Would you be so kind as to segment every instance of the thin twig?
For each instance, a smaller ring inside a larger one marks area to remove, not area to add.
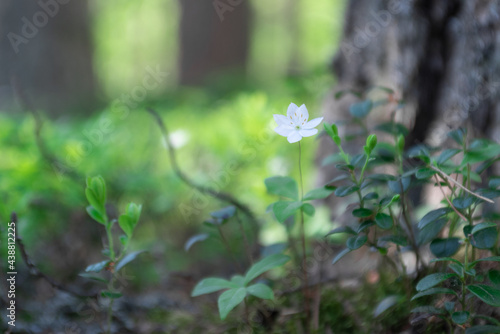
[[[432,165],[429,167],[439,173],[442,178],[445,178],[453,183],[465,191],[474,196],[480,199],[490,203],[494,203],[494,201],[485,197],[482,196],[468,189],[455,180],[450,176],[445,173],[438,168]]]
[[[258,229],[258,222],[254,215],[248,206],[242,203],[230,194],[197,184],[186,175],[180,168],[177,162],[175,149],[170,140],[168,131],[163,121],[158,113],[151,108],[145,109],[154,117],[161,131],[163,137],[166,144],[173,170],[181,180],[189,186],[201,192],[209,195],[222,201],[229,203],[233,205],[244,213],[254,225],[254,229]]]
[[[87,294],[76,292],[69,288],[63,285],[44,273],[39,270],[36,266],[31,260],[21,239],[18,232],[19,229],[16,229],[16,241],[19,247],[23,260],[27,266],[31,275],[41,278],[48,282],[53,288],[63,291],[72,295],[79,298],[90,298],[97,299],[99,293]],[[13,212],[11,215],[11,221],[17,225],[17,215]]]
[[[60,167],[63,172],[68,174],[76,183],[85,178],[79,175],[73,170],[57,159],[56,156],[51,153],[43,141],[41,133],[42,132],[43,124],[42,116],[27,97],[18,81],[16,76],[12,76],[11,80],[11,84],[18,101],[22,108],[32,114],[35,122],[34,132],[35,136],[35,141],[42,158],[53,168]]]
[[[450,206],[460,218],[467,222],[469,221],[455,208],[455,207],[451,202],[448,197],[445,193],[439,180],[437,176],[435,174],[434,176],[439,187],[444,197]]]

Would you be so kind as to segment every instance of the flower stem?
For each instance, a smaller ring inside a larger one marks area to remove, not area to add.
[[[310,323],[310,311],[308,278],[306,266],[306,243],[305,234],[304,217],[304,213],[301,207],[300,213],[301,217],[301,231],[302,251],[303,255],[302,260],[302,268],[304,280],[303,291],[305,306],[306,319],[307,323],[306,326],[308,327]],[[299,177],[300,183],[301,201],[303,201],[304,194],[303,191],[303,181],[301,163],[301,145],[299,140]]]

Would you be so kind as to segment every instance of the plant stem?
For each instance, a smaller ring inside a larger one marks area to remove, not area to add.
[[[108,310],[107,327],[107,333],[110,334],[111,334],[112,315],[112,310],[114,302],[114,298],[112,298],[108,306]]]
[[[310,320],[310,313],[309,292],[309,288],[307,271],[306,266],[306,243],[305,236],[304,217],[304,213],[301,207],[300,213],[301,217],[301,229],[302,251],[303,255],[302,262],[302,268],[304,279],[304,287],[303,291],[305,306],[306,319],[307,321],[306,328],[309,328]],[[301,145],[299,140],[299,178],[300,182],[301,202],[304,196],[303,191],[303,181],[301,163]],[[308,332],[308,330],[305,331]]]
[[[250,264],[253,264],[253,260],[250,247],[249,244],[244,228],[243,224],[239,216],[238,211],[237,209],[236,212],[236,217],[239,224],[240,230],[242,234],[244,242],[247,255]]]
[[[115,262],[115,255],[114,251],[113,238],[111,230],[113,223],[111,222],[106,224],[106,229],[108,241],[108,244],[110,253],[110,257],[113,262]]]
[[[226,248],[228,252],[231,256],[233,261],[235,264],[237,271],[240,271],[238,272],[243,273],[242,269],[234,254],[231,249],[229,244],[222,231],[221,227],[218,225],[217,227],[222,241]]]

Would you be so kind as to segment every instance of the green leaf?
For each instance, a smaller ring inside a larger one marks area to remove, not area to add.
[[[90,265],[85,269],[85,272],[93,272],[97,273],[101,271],[107,266],[110,261],[108,260],[106,260],[104,261]]]
[[[460,265],[453,262],[453,263],[448,264],[448,267],[454,271],[457,275],[463,278],[464,276],[464,267],[461,263]]]
[[[430,178],[438,172],[430,168],[424,167],[426,168],[421,168],[418,170],[417,171],[415,175],[417,179],[428,179]]]
[[[370,210],[365,208],[357,208],[352,211],[352,215],[355,217],[361,218],[365,218],[369,217],[374,213]]]
[[[457,295],[456,292],[450,289],[444,288],[431,288],[424,291],[418,293],[413,296],[411,300],[412,301],[416,299],[420,298],[424,296],[439,294],[451,294],[456,296]]]
[[[466,334],[489,334],[500,333],[500,326],[486,325],[477,325],[479,326],[474,326],[466,329]]]
[[[314,206],[308,203],[303,203],[301,207],[302,207],[303,212],[309,216],[314,216],[315,212],[315,210]]]
[[[299,201],[279,201],[281,202],[276,202],[273,206],[273,211],[278,221],[282,223],[289,217],[296,213],[301,207],[303,203]]]
[[[262,299],[274,299],[274,295],[272,289],[266,285],[261,283],[257,283],[246,288],[247,292],[250,294]]]
[[[500,177],[493,177],[489,180],[488,187],[494,189],[495,189],[499,187],[500,185]]]
[[[131,217],[126,214],[122,214],[118,219],[120,228],[124,231],[129,238],[131,238],[135,226],[133,221]]]
[[[447,208],[441,208],[434,210],[433,210],[428,213],[422,218],[418,224],[418,227],[421,229],[427,226],[427,225],[436,221],[442,217],[446,215],[452,211],[452,210],[453,209],[445,207]]]
[[[455,276],[456,277],[457,275],[453,273],[435,273],[427,276],[420,280],[416,287],[417,292],[418,291],[423,291],[433,287],[442,282],[450,278]]]
[[[442,218],[428,224],[423,228],[420,229],[418,235],[417,243],[420,245],[426,244],[436,237],[441,231],[446,224],[447,224],[448,220],[447,218]]]
[[[355,236],[351,237],[347,240],[346,245],[350,250],[354,250],[358,249],[363,246],[366,242],[367,241],[367,237],[366,235],[362,235],[360,236]]]
[[[386,230],[386,229],[390,229],[393,225],[393,221],[390,215],[388,215],[384,213],[378,213],[375,217],[375,222],[379,228]]]
[[[497,226],[495,223],[491,222],[484,222],[478,224],[473,227],[470,233],[473,234],[474,234],[482,230],[493,227],[496,228]]]
[[[482,258],[474,261],[474,262],[471,263],[471,267],[475,266],[478,262],[485,261],[500,262],[500,256],[492,256],[490,257]]]
[[[373,105],[372,101],[370,100],[366,100],[366,101],[355,103],[350,106],[349,111],[353,117],[359,118],[363,118],[367,116],[371,110]]]
[[[375,222],[371,220],[367,220],[369,221],[364,221],[364,222],[360,224],[357,230],[357,232],[358,234],[365,230],[366,229],[376,224],[375,223]]]
[[[101,292],[101,296],[112,299],[116,299],[122,297],[123,295],[122,293],[118,292],[108,291],[106,290]]]
[[[87,187],[85,190],[86,197],[90,205],[94,207],[103,217],[106,213],[105,208],[105,195],[104,197],[104,201],[102,195],[97,193],[96,192],[93,188]],[[97,191],[99,191],[101,191],[99,186],[98,188],[97,186]]]
[[[345,197],[359,190],[359,187],[355,185],[352,185],[348,186],[344,186],[338,187],[335,191],[335,195],[338,197]]]
[[[337,228],[336,228],[332,230],[328,233],[325,236],[325,237],[330,235],[342,233],[346,233],[356,235],[357,233],[351,228],[347,226],[342,226]]]
[[[460,246],[460,238],[455,238],[440,239],[436,239],[431,242],[430,247],[431,252],[437,257],[448,257],[453,255],[459,250]]]
[[[281,266],[290,260],[290,257],[282,254],[275,254],[267,257],[254,264],[247,272],[245,278],[245,285],[263,273],[274,268]]]
[[[475,197],[469,195],[465,195],[465,196],[458,197],[456,198],[452,201],[453,205],[454,206],[458,209],[465,209],[471,206],[475,201]]]
[[[339,253],[337,255],[332,261],[332,265],[336,263],[343,257],[350,252],[352,251],[348,248],[347,248],[343,250]]]
[[[137,251],[130,253],[125,256],[116,264],[115,269],[117,272],[121,269],[126,265],[136,259],[137,256],[142,253],[146,251],[142,250],[141,251]]]
[[[191,296],[194,297],[205,294],[207,294],[218,291],[224,289],[238,288],[239,286],[236,284],[227,280],[219,278],[205,278],[196,285],[192,292]]]
[[[369,193],[363,197],[364,202],[365,201],[369,200],[373,200],[378,199],[379,195],[375,192],[371,192]]]
[[[185,244],[184,248],[186,252],[196,243],[199,242],[206,240],[209,236],[209,234],[207,233],[201,233],[203,234],[198,234],[193,236],[189,238]]]
[[[244,278],[243,276],[239,275],[235,275],[231,278],[231,282],[235,284],[239,287],[245,287]]]
[[[374,134],[370,135],[369,135],[366,140],[366,146],[370,152],[373,151],[373,150],[377,144],[377,136]]]
[[[500,307],[500,289],[495,288],[487,285],[481,284],[467,285],[467,289],[473,294],[484,302],[492,306],[496,307]]]
[[[459,128],[449,132],[447,135],[460,145],[462,145],[467,133],[467,130],[463,128]]]
[[[412,313],[423,313],[440,314],[444,314],[445,312],[444,310],[436,308],[437,307],[431,306],[420,306],[415,308],[410,311]]]
[[[373,315],[375,318],[379,316],[385,312],[392,307],[396,305],[400,299],[400,297],[398,296],[393,295],[385,298],[376,306],[373,312]]]
[[[397,135],[407,136],[409,134],[409,130],[402,124],[400,123],[391,122],[387,122],[379,125],[375,127],[375,129],[383,132],[391,134],[396,136]]]
[[[107,221],[105,217],[100,214],[93,206],[87,206],[86,210],[90,217],[96,221],[104,225],[106,225]]]
[[[234,206],[228,206],[226,207],[221,209],[210,213],[210,214],[213,218],[225,220],[230,218],[233,217],[236,212],[236,207]]]
[[[322,188],[313,189],[306,194],[303,199],[304,201],[308,200],[312,200],[321,199],[325,198],[329,196],[334,192],[333,190],[322,187]]]
[[[391,191],[396,194],[400,194],[407,191],[409,187],[411,182],[411,178],[409,177],[401,177],[401,178],[395,181],[388,181],[388,185]]]
[[[377,240],[380,242],[391,242],[397,245],[399,245],[403,247],[406,247],[408,243],[406,237],[401,235],[386,235],[381,237]]]
[[[473,246],[480,249],[489,249],[495,246],[497,239],[498,232],[496,227],[490,227],[481,229],[473,234],[470,239],[472,247]]]
[[[267,190],[269,193],[289,198],[294,200],[298,200],[298,188],[297,184],[295,180],[289,177],[280,176],[276,176],[265,179],[265,183]]]
[[[96,281],[104,283],[110,283],[107,280],[101,277],[93,275],[89,273],[80,273],[79,276]]]
[[[488,273],[488,277],[489,279],[494,285],[499,286],[500,286],[500,270],[490,269]]]
[[[126,213],[130,218],[134,226],[138,223],[142,209],[142,205],[138,205],[132,202],[130,203],[129,203],[126,209]]]
[[[469,320],[470,314],[469,312],[465,311],[458,311],[460,312],[456,312],[452,313],[452,319],[455,324],[459,324],[460,325],[464,324]]]
[[[461,152],[461,150],[459,149],[446,149],[441,152],[440,156],[436,159],[436,163],[439,165],[443,164],[457,154]]]
[[[225,320],[229,312],[242,302],[246,296],[246,288],[233,288],[221,294],[218,300],[218,304],[220,316],[221,320]]]

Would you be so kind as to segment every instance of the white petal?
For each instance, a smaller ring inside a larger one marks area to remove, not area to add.
[[[299,125],[300,123],[300,117],[299,119],[300,114],[298,112],[298,106],[293,103],[291,103],[288,108],[287,111],[287,119],[290,119],[294,124],[295,125]]]
[[[298,113],[300,113],[300,117],[302,121],[307,121],[309,117],[309,114],[307,109],[305,105],[306,104],[304,104],[299,107]]]
[[[291,125],[290,122],[291,122],[286,116],[277,114],[275,114],[273,115],[274,119],[279,126],[282,125]]]
[[[294,143],[300,141],[302,138],[298,131],[292,131],[287,138],[288,142],[290,143]]]
[[[323,117],[319,117],[312,120],[303,125],[303,129],[311,129],[319,125],[323,119]]]
[[[274,129],[275,132],[282,136],[287,137],[294,131],[294,130],[295,129],[290,126],[284,125],[280,125]]]
[[[303,137],[307,137],[312,136],[318,133],[318,130],[316,129],[301,129],[299,132],[299,134]]]

